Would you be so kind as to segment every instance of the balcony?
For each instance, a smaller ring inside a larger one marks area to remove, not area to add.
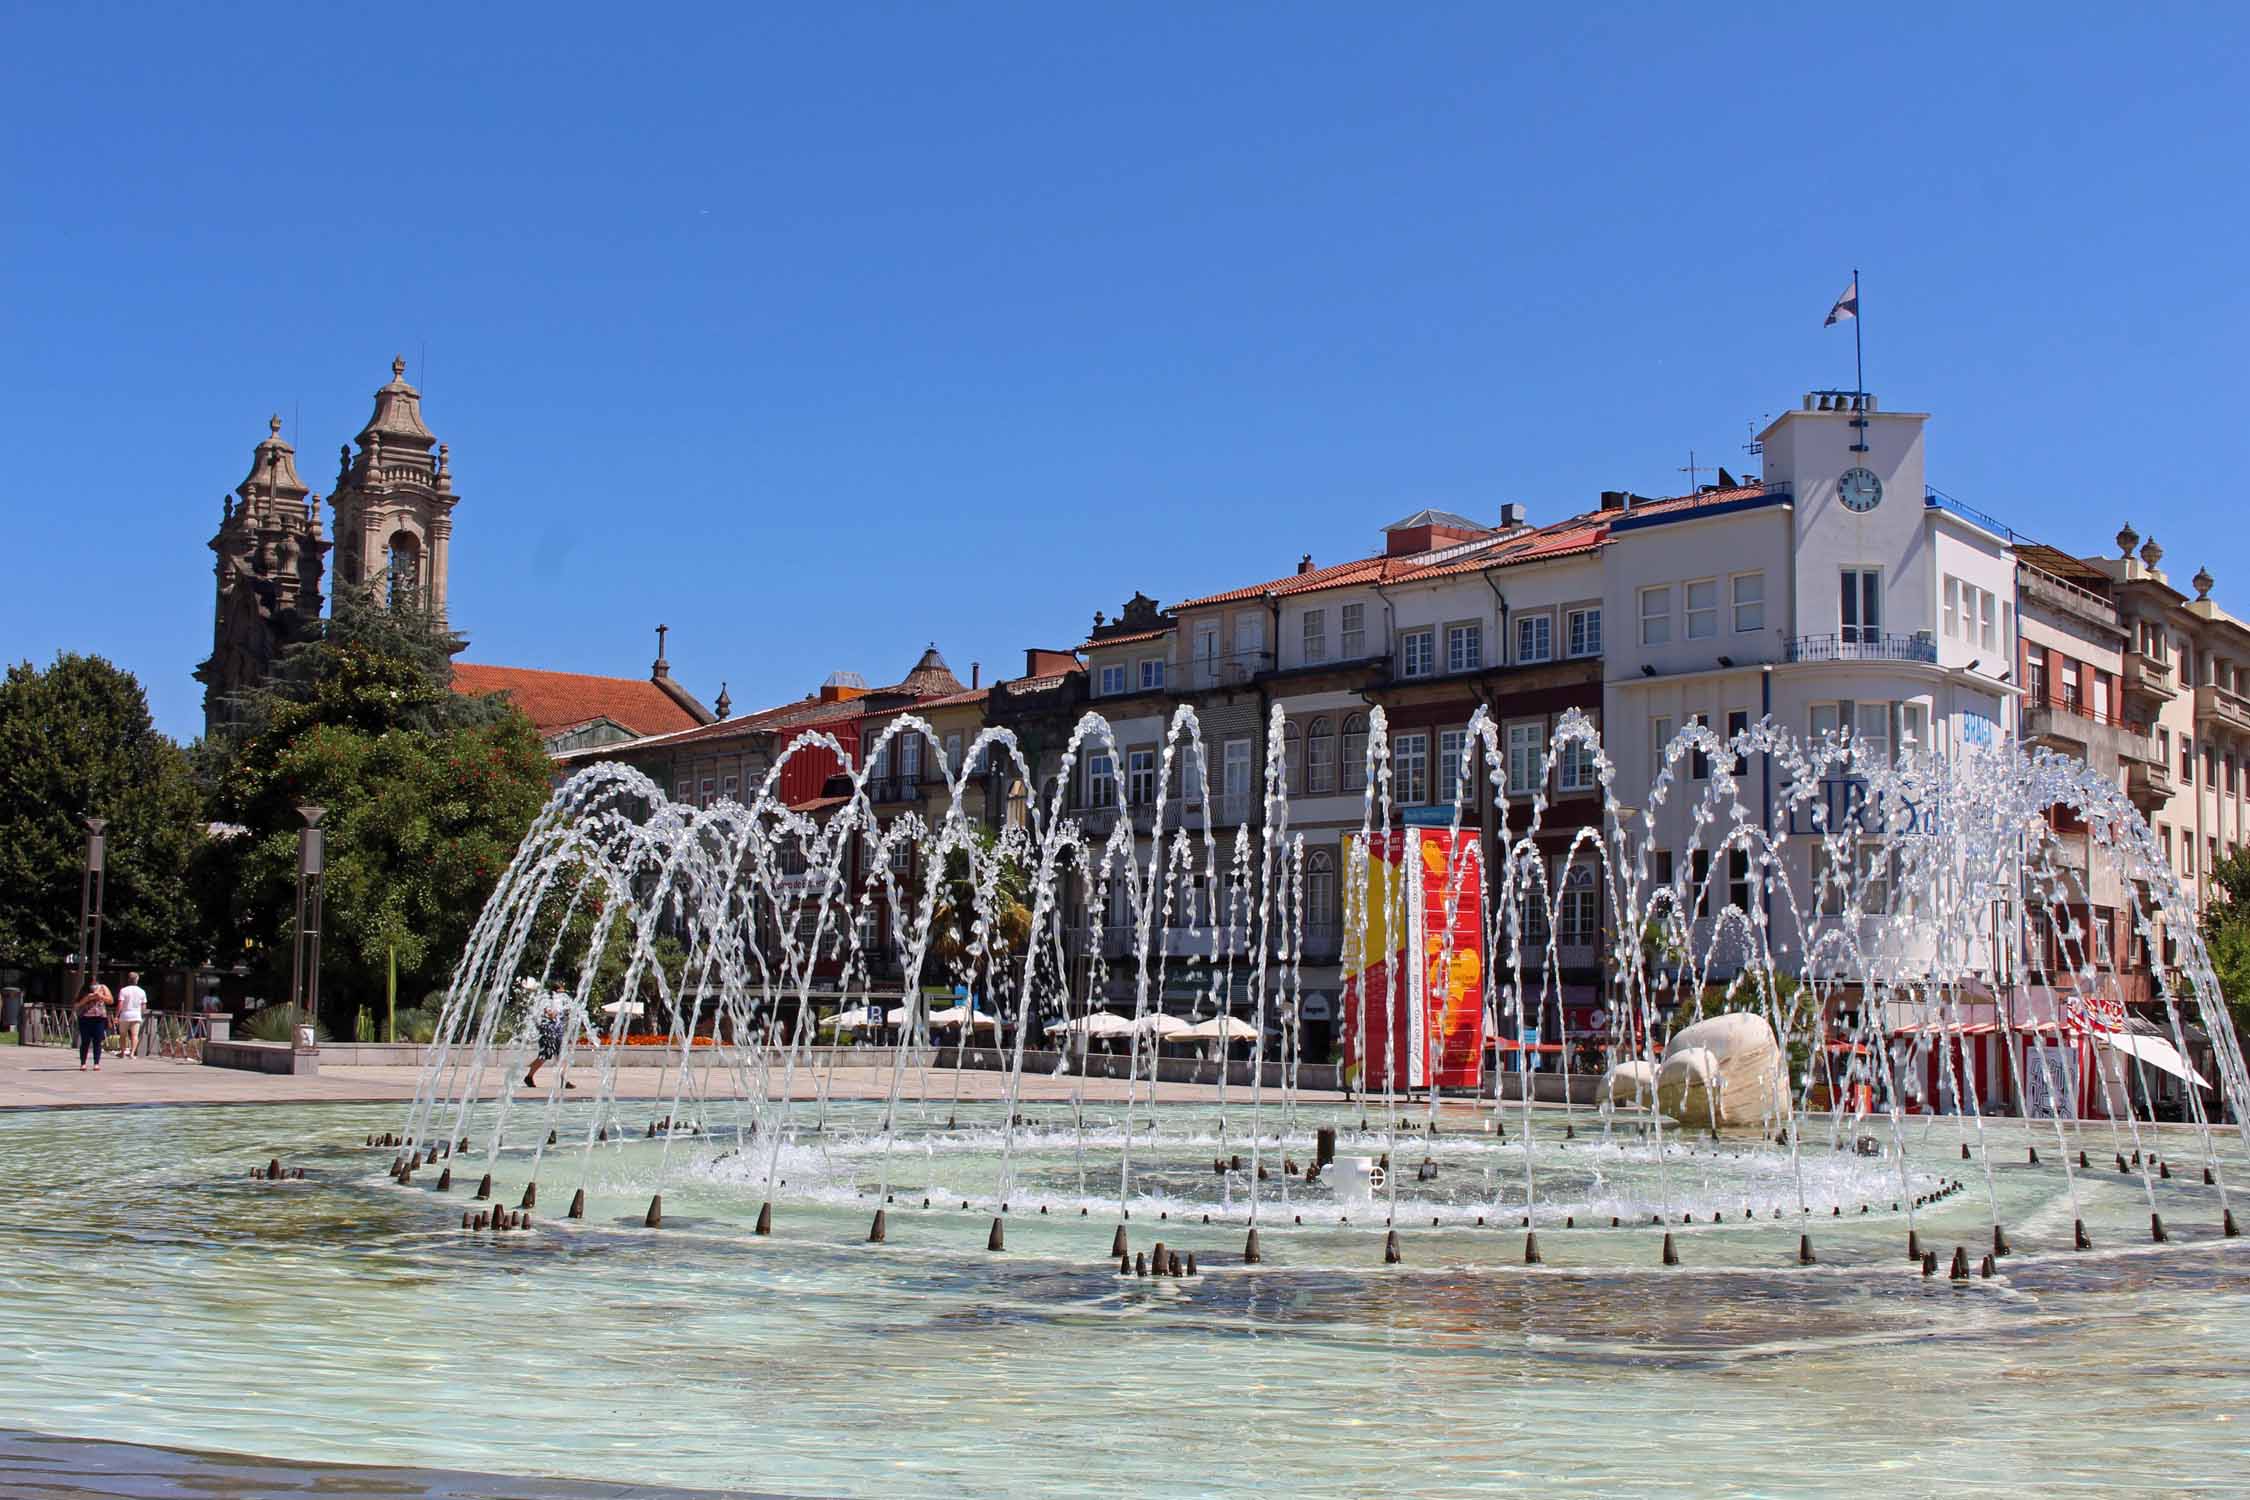
[[[1164,826],[1167,831],[1203,829],[1214,808],[1216,813],[1215,831],[1226,831],[1240,827],[1251,820],[1253,799],[1247,792],[1222,794],[1208,802],[1168,801],[1164,811]]]
[[[1871,661],[1935,664],[1938,658],[1935,637],[1927,632],[1911,635],[1886,635],[1863,629],[1848,629],[1839,633],[1795,637],[1786,643],[1785,659],[1790,662],[1819,663]]]
[[[1260,673],[1271,669],[1274,664],[1274,654],[1268,650],[1255,650],[1218,655],[1196,655],[1169,665],[1168,682],[1176,689],[1210,689],[1245,685]]]
[[[2194,708],[2199,737],[2211,725],[2237,733],[2250,734],[2250,699],[2207,683],[2195,688]]]
[[[2159,702],[2167,702],[2177,696],[2178,687],[2171,663],[2140,651],[2127,651],[2123,659],[2123,683],[2126,691],[2140,693]]]
[[[926,784],[918,778],[886,777],[868,781],[866,788],[870,802],[877,805],[921,803],[927,795]]]
[[[2034,602],[2112,630],[2118,629],[2119,619],[2114,603],[2097,593],[2019,561],[2017,572],[2019,591],[2023,602]]]
[[[2021,740],[2092,760],[2109,754],[2125,762],[2154,760],[2156,751],[2146,727],[2113,711],[2098,712],[2074,696],[2061,701],[2037,702],[2026,700],[2021,709]]]
[[[2128,768],[2126,788],[2129,798],[2145,812],[2170,800],[2177,789],[2171,769],[2161,758],[2132,762]]]

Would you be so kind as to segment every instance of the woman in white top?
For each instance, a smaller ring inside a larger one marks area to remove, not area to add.
[[[140,974],[136,971],[127,973],[127,982],[117,993],[118,1019],[123,1029],[121,1059],[129,1060],[138,1053],[141,1033],[147,1004],[147,995],[139,984]]]

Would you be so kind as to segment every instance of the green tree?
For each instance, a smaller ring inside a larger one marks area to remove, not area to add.
[[[356,594],[342,594],[320,633],[286,653],[269,683],[244,698],[244,727],[214,752],[215,809],[245,832],[222,844],[208,887],[220,907],[213,919],[237,949],[263,956],[273,997],[282,996],[292,943],[300,804],[322,804],[327,841],[322,938],[322,1009],[330,1027],[348,1033],[357,1006],[380,1000],[394,954],[402,992],[443,986],[494,883],[548,795],[552,770],[530,721],[501,698],[456,695],[450,686],[450,659],[459,642],[429,617],[384,610]]]
[[[973,831],[978,847],[973,865],[968,849],[956,847],[947,851],[944,872],[937,889],[928,950],[932,978],[939,972],[964,977],[975,940],[979,893],[974,871],[983,871],[992,881],[990,925],[980,966],[989,965],[1003,973],[1019,959],[1031,929],[1030,875],[1019,858],[997,854],[998,836],[992,829],[979,828]],[[918,899],[917,891],[901,891],[904,899]],[[989,868],[996,858],[999,862],[996,873]]]
[[[191,883],[192,862],[204,837],[201,799],[181,748],[154,728],[138,679],[100,657],[65,653],[43,672],[26,662],[10,668],[0,688],[0,955],[25,964],[45,963],[73,950],[77,943],[87,815],[107,818],[104,958],[173,965],[199,961],[208,952]]]
[[[2213,968],[2229,1008],[2238,1035],[2250,1046],[2250,847],[2230,853],[2210,872],[2218,889],[2206,903],[2202,919],[2203,935]]]

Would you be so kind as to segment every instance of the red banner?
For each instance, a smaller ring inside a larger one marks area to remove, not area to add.
[[[1477,831],[1411,828],[1372,837],[1358,916],[1366,936],[1361,952],[1345,954],[1343,1033],[1346,1077],[1364,1089],[1476,1088],[1482,1083],[1484,958],[1478,867],[1480,849]],[[1412,942],[1417,961],[1407,962],[1407,943]]]

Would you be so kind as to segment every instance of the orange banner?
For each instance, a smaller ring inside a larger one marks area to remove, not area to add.
[[[1482,1082],[1484,958],[1478,871],[1479,837],[1475,830],[1410,828],[1374,836],[1369,845],[1360,913],[1366,938],[1359,953],[1345,952],[1343,1034],[1346,1080],[1365,1089],[1477,1088]],[[1407,943],[1416,949],[1416,962],[1407,962]]]

